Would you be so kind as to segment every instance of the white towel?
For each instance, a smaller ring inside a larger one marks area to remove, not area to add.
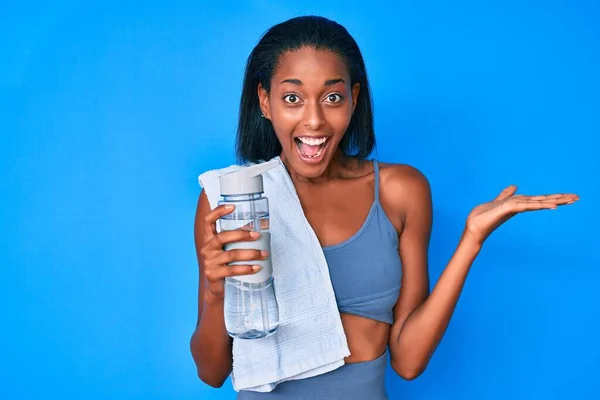
[[[264,392],[272,391],[278,384],[284,381],[311,377],[331,371],[343,365],[344,359],[350,354],[333,290],[325,257],[317,237],[305,216],[292,180],[280,159],[280,163],[263,174],[264,195],[269,199],[271,243],[271,252],[274,281],[280,316],[280,324],[277,331],[269,337],[258,339],[233,339],[233,362],[232,381],[235,391],[246,390]],[[219,176],[243,168],[240,164],[203,173],[198,178],[207,196],[212,210],[217,207],[220,196]]]

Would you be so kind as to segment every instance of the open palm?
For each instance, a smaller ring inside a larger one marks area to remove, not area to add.
[[[492,201],[479,205],[472,210],[467,219],[467,232],[481,244],[495,229],[515,215],[522,212],[549,209],[555,209],[559,206],[573,203],[580,198],[574,194],[560,194],[529,196],[521,195],[515,195],[517,188],[514,184],[506,188]]]

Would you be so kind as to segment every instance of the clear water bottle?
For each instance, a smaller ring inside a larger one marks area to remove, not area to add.
[[[219,220],[219,231],[242,229],[261,232],[260,239],[226,244],[223,249],[252,249],[265,250],[269,252],[268,258],[263,260],[243,261],[232,262],[232,264],[261,265],[261,269],[255,273],[225,278],[224,313],[226,329],[231,338],[252,339],[269,336],[277,330],[279,323],[279,312],[277,303],[271,264],[268,199],[263,196],[263,186],[262,173],[278,164],[280,160],[273,160],[268,162],[257,164],[220,177],[221,199],[218,204],[231,204],[235,206],[234,210]]]

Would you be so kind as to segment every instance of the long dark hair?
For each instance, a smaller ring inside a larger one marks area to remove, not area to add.
[[[262,37],[250,54],[247,61],[239,112],[239,121],[236,140],[236,154],[239,162],[255,162],[262,160],[268,160],[280,154],[282,149],[270,121],[262,117],[257,93],[259,82],[268,93],[270,89],[270,83],[280,56],[285,52],[299,49],[306,46],[312,47],[318,50],[329,50],[339,55],[344,60],[349,71],[352,87],[356,82],[360,83],[360,90],[355,109],[346,132],[339,145],[344,155],[364,159],[370,154],[375,145],[372,103],[366,70],[363,58],[357,43],[343,26],[326,18],[317,16],[304,16],[294,18],[271,27]]]

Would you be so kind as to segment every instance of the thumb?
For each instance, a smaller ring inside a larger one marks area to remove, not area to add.
[[[501,201],[506,199],[512,196],[516,193],[517,189],[517,185],[511,185],[502,190],[502,192],[494,199],[497,201]]]

